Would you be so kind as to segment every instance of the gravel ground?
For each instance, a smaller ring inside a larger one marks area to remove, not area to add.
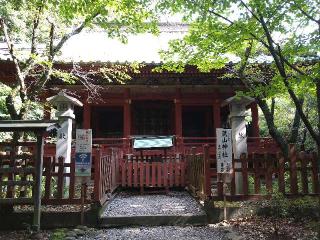
[[[85,236],[79,239],[87,240],[110,239],[124,239],[129,240],[133,239],[148,240],[152,239],[157,240],[172,240],[176,239],[191,240],[209,239],[220,240],[224,239],[225,233],[223,230],[212,227],[191,227],[193,226],[185,227],[181,227],[168,226],[164,227],[148,227],[132,228],[110,229],[101,230],[96,234],[92,236]]]
[[[150,227],[128,228],[96,229],[87,229],[83,231],[79,229],[69,230],[64,230],[44,231],[35,235],[28,235],[25,231],[9,232],[0,232],[0,240],[6,240],[10,239],[21,240],[41,240],[63,239],[66,240],[101,240],[105,239],[114,240],[129,240],[133,239],[146,240],[173,240],[177,239],[186,240],[198,240],[202,239],[225,240],[229,238],[226,238],[228,231],[215,227],[194,227],[190,226],[186,227],[181,227],[167,226],[165,227]]]
[[[217,224],[212,224],[202,227],[194,227],[190,226],[180,227],[175,226],[123,228],[97,229],[80,226],[73,229],[59,229],[43,231],[37,234],[30,235],[27,231],[16,231],[4,232],[0,231],[0,240],[6,240],[10,239],[21,240],[96,240],[105,239],[116,240],[129,240],[134,239],[149,240],[173,240],[177,239],[186,240],[198,240],[202,239],[223,240],[307,240],[318,240],[316,231],[312,230],[311,225],[319,226],[319,222],[300,222],[296,223],[289,220],[290,219],[277,220],[282,227],[277,236],[273,235],[272,222],[273,219],[263,218],[254,218],[247,218],[221,222]]]
[[[172,191],[166,194],[141,195],[136,193],[128,192],[122,192],[117,195],[108,205],[102,216],[130,216],[153,215],[168,215],[172,216],[183,215],[200,215],[205,214],[198,202],[193,198],[186,192]]]

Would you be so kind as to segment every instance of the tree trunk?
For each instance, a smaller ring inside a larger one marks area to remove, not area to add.
[[[295,113],[295,114],[292,127],[291,128],[290,138],[289,138],[288,142],[291,143],[296,144],[298,142],[299,132],[300,125],[301,121],[301,118],[298,111],[297,110],[296,108]],[[303,104],[303,100],[301,100],[301,104]]]
[[[269,130],[269,133],[279,146],[281,150],[285,157],[288,157],[289,150],[288,149],[288,144],[286,140],[279,131],[275,125],[274,121],[274,117],[273,117],[268,105],[267,105],[266,101],[258,97],[257,98],[257,102],[263,113],[266,120],[267,125]]]

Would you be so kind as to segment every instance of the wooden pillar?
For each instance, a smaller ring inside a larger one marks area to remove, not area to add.
[[[221,103],[220,100],[216,99],[213,104],[213,121],[214,127],[213,132],[214,130],[214,136],[216,136],[216,128],[221,128],[221,109],[220,111],[221,105],[220,107]]]
[[[258,107],[256,103],[252,103],[251,106],[252,122],[253,137],[254,137],[258,138],[259,136],[259,122]]]
[[[181,97],[181,93],[180,89],[176,89],[176,95],[174,100],[175,108],[175,133],[177,140],[177,146],[179,150],[182,146],[182,112]]]
[[[42,132],[38,133],[37,134],[37,152],[36,156],[35,173],[36,179],[35,177],[34,202],[34,210],[33,223],[33,227],[35,231],[39,231],[40,229],[41,206],[41,181],[42,177],[43,159],[43,136]]]
[[[83,129],[91,129],[91,106],[87,103],[86,102],[83,106]]]
[[[126,88],[124,94],[124,98],[123,113],[123,132],[124,138],[128,138],[125,142],[125,145],[129,150],[130,144],[129,136],[130,138],[131,132],[131,104],[130,93],[130,89],[128,88]]]
[[[124,105],[124,115],[123,113],[124,119],[123,121],[124,127],[123,126],[124,131],[124,137],[126,138],[130,137],[131,133],[131,104],[130,93],[130,89],[126,88],[128,89],[125,89],[124,96],[125,100]]]

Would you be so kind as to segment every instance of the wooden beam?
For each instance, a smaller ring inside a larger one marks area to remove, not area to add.
[[[10,180],[6,181],[2,181],[0,182],[0,186],[25,186],[29,185],[29,186],[33,185],[34,182],[32,181],[19,181],[13,180]],[[10,172],[11,175],[14,172]]]
[[[10,167],[6,168],[0,168],[0,174],[7,173],[14,173],[25,174],[29,174],[34,173],[34,168],[32,167],[21,168],[13,167]],[[0,183],[1,185],[1,181]]]
[[[5,204],[3,205],[10,204],[18,204],[16,205],[24,204],[31,205],[33,204],[33,200],[32,198],[28,198],[22,197],[24,198],[8,198],[0,199],[0,204]]]

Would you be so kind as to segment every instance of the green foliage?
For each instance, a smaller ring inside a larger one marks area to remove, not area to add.
[[[273,194],[271,199],[269,203],[270,205],[270,213],[272,217],[278,218],[282,218],[287,216],[288,212],[288,205],[285,197],[280,193],[275,193],[277,194]]]
[[[109,37],[115,37],[125,41],[128,34],[142,32],[149,30],[156,32],[156,19],[152,12],[152,5],[150,1],[144,0],[112,0],[114,1],[100,0],[91,1],[83,0],[72,0],[74,1],[64,0],[60,1],[54,0],[49,0],[45,1],[39,0],[30,0],[10,1],[0,0],[0,15],[9,23],[10,31],[14,38],[24,42],[29,41],[32,34],[34,19],[40,14],[39,30],[40,28],[38,39],[40,43],[48,44],[50,22],[57,26],[57,33],[56,38],[61,37],[72,29],[84,22],[86,27],[91,28],[98,27],[104,29]]]
[[[9,117],[8,112],[5,105],[5,99],[8,94],[9,93],[11,89],[7,86],[3,84],[0,83],[0,119],[8,119]]]
[[[318,203],[318,198],[309,196],[300,197],[291,199],[286,197],[280,193],[273,194],[271,200],[267,200],[259,202],[258,201],[256,206],[258,215],[263,215],[270,216],[276,218],[293,218],[299,220],[302,218],[319,219],[320,210]]]
[[[92,72],[84,73],[74,68],[71,73],[63,70],[58,71],[53,68],[56,59],[65,43],[72,37],[88,29],[103,31],[107,37],[116,38],[126,43],[128,35],[145,32],[157,33],[157,17],[154,13],[154,2],[147,0],[71,0],[18,0],[10,1],[0,0],[0,14],[1,18],[0,33],[0,38],[7,42],[20,43],[22,47],[15,48],[15,43],[9,52],[14,62],[16,73],[16,80],[10,83],[11,92],[6,93],[13,99],[14,108],[8,112],[12,118],[38,118],[39,114],[33,103],[46,84],[52,79],[61,79],[66,84],[83,84],[90,94],[92,94],[91,98],[98,97],[99,81],[92,77]],[[128,71],[129,67],[114,66],[99,69],[98,74],[102,77],[102,81],[123,83],[129,79]],[[136,72],[136,64],[132,64],[130,71]],[[36,111],[35,115],[30,116],[30,108]],[[0,95],[0,110],[2,104]]]
[[[52,240],[61,240],[65,239],[66,235],[66,229],[56,229],[55,232],[54,230],[52,234],[51,234],[49,239]]]
[[[318,0],[304,1],[300,0],[290,1],[275,0],[271,1],[251,0],[247,1],[223,0],[216,1],[202,0],[160,0],[159,11],[179,13],[183,15],[183,20],[190,24],[189,32],[183,39],[171,41],[168,49],[161,52],[162,58],[165,62],[164,69],[181,71],[185,64],[195,65],[202,71],[208,71],[221,68],[230,61],[234,62],[233,67],[226,69],[235,76],[241,79],[247,89],[241,93],[264,100],[270,100],[276,97],[283,111],[287,110],[281,106],[282,98],[294,113],[298,103],[292,104],[294,98],[307,97],[309,103],[315,102],[317,98],[316,93],[316,83],[320,80],[319,75],[320,61],[320,15],[320,5]],[[287,135],[288,128],[286,122],[292,122],[291,113],[276,119],[276,127],[281,126],[285,129],[280,130],[280,134]],[[303,123],[308,121],[314,126],[318,125],[315,115],[311,114],[314,108],[304,107],[303,111],[307,115]],[[289,90],[293,89],[293,93],[288,94]],[[274,119],[269,117],[268,121]],[[312,139],[316,140],[314,134]]]

